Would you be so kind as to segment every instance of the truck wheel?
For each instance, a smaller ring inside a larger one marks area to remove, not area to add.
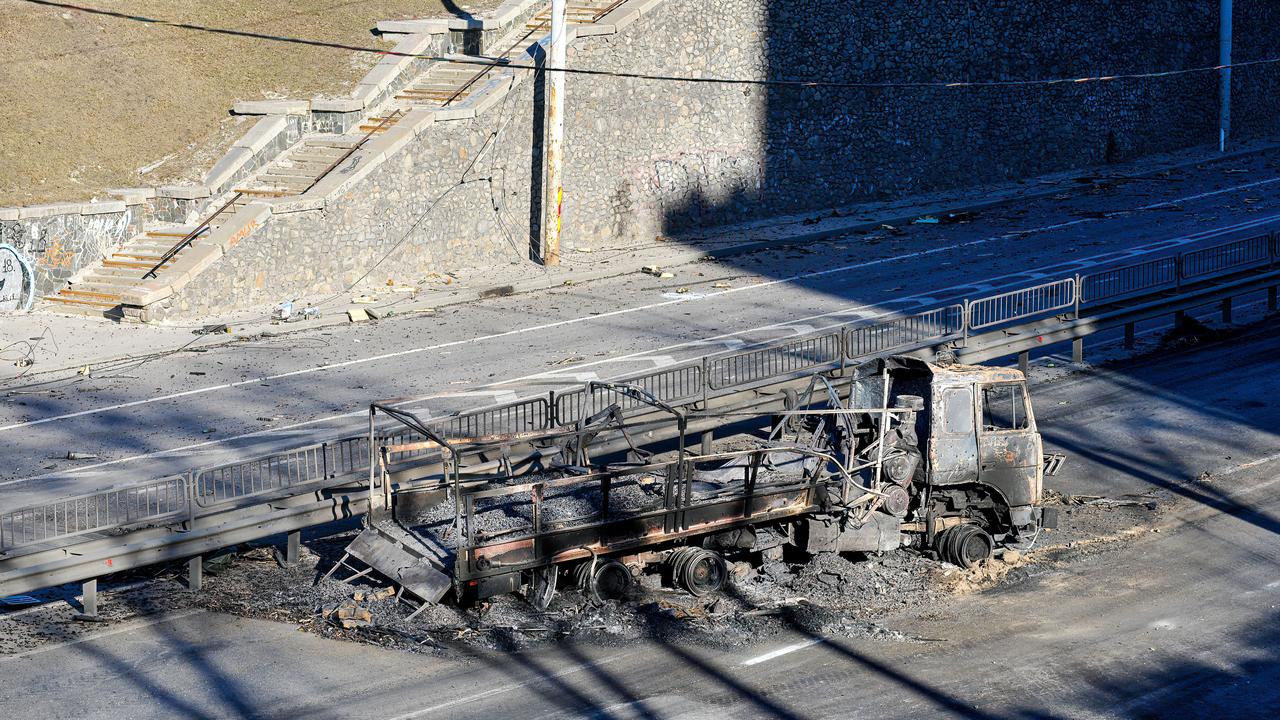
[[[597,561],[585,561],[576,569],[576,577],[579,588],[592,600],[599,603],[623,598],[632,585],[632,576],[630,570],[621,562],[612,558],[605,558]]]
[[[952,527],[943,532],[937,543],[938,552],[942,559],[963,568],[971,568],[991,557],[994,547],[994,541],[984,529],[976,525],[966,524]]]
[[[724,585],[727,575],[727,567],[725,561],[718,553],[703,548],[685,547],[675,551],[668,557],[673,583],[695,596],[701,596],[720,590]]]
[[[551,565],[533,570],[528,596],[528,600],[538,612],[546,611],[555,595],[559,569],[559,565]]]

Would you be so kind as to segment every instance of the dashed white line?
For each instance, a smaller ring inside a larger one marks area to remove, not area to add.
[[[574,324],[591,320],[676,304],[684,300],[677,300],[630,308],[508,331],[496,334],[302,369],[289,372],[64,414],[0,427],[0,432],[58,421],[277,379],[339,368]],[[568,371],[578,383],[598,378],[597,374],[574,372],[590,367],[721,340],[739,335],[784,327],[792,327],[812,320],[843,315],[864,319],[885,313],[861,305],[667,346],[576,365]],[[94,469],[211,446],[364,414],[365,410],[361,409],[284,426],[82,466],[71,472],[57,471],[0,482],[0,487],[50,477],[73,477]],[[1149,253],[1153,247],[1163,249],[1248,229],[1280,220],[1280,215],[1270,215],[1234,224],[1099,255],[1105,261],[1075,260],[1070,265],[1083,267],[1130,258]],[[999,237],[985,238],[942,248],[937,248],[778,279],[759,284],[732,288],[707,295],[711,297],[792,282],[803,279],[911,259],[989,242]],[[542,372],[494,383],[491,388],[533,380],[564,377],[558,373]],[[1039,268],[1022,270],[987,280],[991,287],[1001,279],[1062,267],[1065,263],[1056,263]],[[972,288],[973,284],[962,284],[929,292],[940,294],[962,288]],[[405,402],[414,403],[439,397],[432,395],[411,399]],[[826,325],[815,328],[815,332],[836,326]],[[917,296],[907,296],[898,300],[907,301]]]
[[[741,663],[742,666],[752,666],[766,662],[824,642],[823,638],[817,638],[783,647],[767,653],[746,660]]]

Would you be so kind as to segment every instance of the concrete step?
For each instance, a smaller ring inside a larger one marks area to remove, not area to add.
[[[257,178],[257,183],[268,184],[283,187],[304,189],[310,185],[313,180],[271,173],[262,175]]]
[[[115,307],[120,304],[108,301],[100,301],[55,295],[43,298],[49,302],[56,303],[58,312],[68,312],[76,309],[85,310],[92,310],[95,312],[89,314],[100,315],[105,311]]]
[[[333,138],[316,138],[307,140],[304,146],[309,149],[316,148],[336,148],[344,151],[350,149],[359,143],[362,138],[358,137],[353,138],[348,136],[340,136]]]
[[[107,302],[119,305],[122,288],[105,288],[98,286],[88,287],[77,285],[70,288],[63,288],[55,297],[59,297],[98,303]]]

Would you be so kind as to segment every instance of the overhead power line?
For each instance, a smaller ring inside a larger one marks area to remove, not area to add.
[[[298,37],[277,35],[173,21],[50,0],[20,0],[29,4],[85,13],[197,32],[371,54],[382,56],[410,58],[449,64],[558,72],[575,75],[696,84],[772,87],[806,89],[937,89],[1046,86],[1157,78],[1204,73],[1280,63],[1280,57],[1275,57],[1216,65],[1171,70],[1038,79],[943,81],[855,81],[764,79],[721,77],[699,77],[579,68],[559,68],[533,64],[452,57],[400,52],[373,47]]]

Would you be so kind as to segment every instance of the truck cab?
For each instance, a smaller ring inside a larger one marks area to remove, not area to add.
[[[1011,368],[938,364],[903,356],[874,361],[860,375],[872,381],[888,375],[889,406],[916,405],[914,424],[899,445],[915,444],[920,464],[913,477],[911,512],[906,519],[921,524],[924,544],[937,546],[943,533],[959,524],[979,526],[997,542],[1016,542],[1029,539],[1040,527],[1056,525],[1056,513],[1041,506],[1046,468],[1053,472],[1062,457],[1045,456],[1023,373]]]

